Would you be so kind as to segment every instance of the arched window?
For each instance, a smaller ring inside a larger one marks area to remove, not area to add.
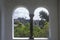
[[[43,7],[39,7],[37,8],[36,8],[34,12],[33,24],[34,28],[33,26],[33,33],[35,34],[33,34],[35,38],[48,38],[49,32],[48,28],[49,30],[49,13],[47,9]]]
[[[33,15],[33,14],[30,15],[28,10],[24,7],[18,7],[20,8],[16,8],[13,13],[12,18],[12,35],[13,39],[24,39],[22,38],[27,39],[29,39],[29,37],[36,39],[37,38],[48,38],[49,32],[48,27],[49,29],[48,25],[49,27],[49,13],[47,9],[42,7],[40,7],[36,9],[35,8],[34,14],[33,21],[31,18]],[[33,26],[33,31],[32,29]],[[29,16],[30,16],[30,17],[29,18]]]
[[[29,36],[29,31],[30,33],[29,26],[30,28],[29,20],[30,22],[29,11],[24,7],[18,7],[20,8],[16,8],[13,13],[12,18],[12,23],[13,21],[12,26],[13,24],[12,29],[12,35],[13,39],[17,39],[15,38],[19,39],[24,38],[28,38]]]

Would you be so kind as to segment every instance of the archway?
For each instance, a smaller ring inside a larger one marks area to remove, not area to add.
[[[48,38],[49,36],[49,29],[48,31],[49,27],[48,28],[49,24],[49,21],[46,20],[49,20],[49,13],[47,9],[43,7],[39,7],[37,8],[36,8],[34,12],[33,25],[34,26],[33,29],[34,34],[33,34],[36,40],[36,38]]]
[[[28,39],[30,30],[29,29],[29,25],[30,27],[29,23],[30,17],[29,16],[29,12],[27,8],[23,7],[19,7],[15,9],[12,16],[12,35],[13,39],[24,39],[22,38],[27,39]]]

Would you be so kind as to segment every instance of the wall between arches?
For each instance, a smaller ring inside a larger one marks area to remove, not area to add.
[[[58,15],[57,15],[57,0],[46,0],[44,1],[44,0],[4,0],[4,7],[5,9],[3,10],[3,13],[4,11],[6,12],[4,13],[4,20],[3,20],[5,23],[4,23],[4,29],[6,29],[4,30],[4,33],[2,34],[4,37],[3,40],[14,40],[12,39],[12,12],[13,12],[13,10],[15,7],[17,7],[17,6],[24,6],[28,8],[28,10],[30,11],[30,13],[33,13],[34,9],[36,9],[37,7],[43,7],[45,8],[48,9],[49,13],[50,13],[50,17],[49,18],[50,18],[50,27],[49,27],[49,40],[58,40]],[[4,35],[3,34],[4,34]]]

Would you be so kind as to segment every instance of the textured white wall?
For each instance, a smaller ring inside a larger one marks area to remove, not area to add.
[[[1,0],[0,1],[0,33],[1,31]],[[1,40],[1,32],[0,34],[0,40]]]
[[[3,0],[0,1],[1,6],[0,4],[1,10],[0,9],[1,13],[1,27],[0,25],[1,29],[1,32],[0,30],[1,35],[0,39],[1,37],[1,40],[4,40],[5,36],[5,27],[4,29],[5,25],[4,26],[5,22],[4,24],[5,20],[4,16],[5,18],[4,14],[5,12],[4,8],[5,10]]]
[[[60,0],[57,2],[59,2],[58,4],[58,8],[59,10],[58,11],[59,15],[58,13],[59,18],[58,16],[59,20],[59,27],[57,28],[59,28],[58,32],[59,30],[58,34],[59,38],[58,36],[59,40],[60,40]]]
[[[2,20],[2,24],[5,24],[3,25],[2,25],[5,30],[1,30],[4,31],[1,33],[5,34],[2,36],[4,37],[3,40],[13,40],[12,37],[12,16],[14,8],[18,8],[16,7],[21,6],[27,7],[31,14],[32,12],[33,14],[34,9],[36,9],[38,7],[43,7],[47,8],[48,12],[49,10],[50,15],[49,19],[50,18],[49,34],[49,40],[58,40],[58,21],[57,8],[57,0],[4,0],[4,7],[1,7],[5,10],[1,10],[4,12],[4,15],[2,15],[3,19]]]

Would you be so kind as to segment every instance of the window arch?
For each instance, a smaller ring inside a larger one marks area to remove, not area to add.
[[[47,9],[43,7],[39,7],[35,9],[34,14],[34,18],[32,19],[37,20],[37,19],[40,20],[39,16],[39,12],[43,11],[47,13],[48,16],[49,14],[49,13]],[[38,18],[36,18],[37,15]]]
[[[43,7],[39,7],[37,8],[36,8],[34,12],[33,25],[34,27],[35,25],[35,28],[33,27],[33,32],[37,32],[35,33],[34,34],[35,39],[38,38],[42,38],[40,37],[44,38],[48,38],[49,32],[48,28],[49,29],[48,25],[49,27],[49,22],[48,20],[47,22],[47,17],[49,21],[49,14],[49,13],[47,9]],[[37,29],[36,30],[36,28],[37,28]],[[35,36],[35,34],[36,34],[36,35]]]
[[[30,33],[30,21],[29,12],[27,8],[23,7],[19,7],[15,9],[12,16],[12,27],[13,25],[12,30],[12,35],[13,39],[29,39]],[[43,13],[47,13],[47,16],[49,16],[49,13],[47,9],[43,7],[38,7],[40,8],[36,8],[34,12],[33,23],[33,35],[34,39],[41,38],[42,37],[47,38],[48,36],[48,32],[49,34],[48,30],[48,26],[49,22],[45,22],[47,21],[44,19],[42,21],[41,16],[42,11]]]
[[[12,16],[12,38],[15,39],[20,39],[24,38],[24,39],[28,39],[29,35],[29,19],[30,21],[29,13],[28,9],[24,7],[19,7],[15,9]],[[26,26],[26,27],[25,28],[25,26]],[[26,37],[27,38],[25,38],[25,37]]]

